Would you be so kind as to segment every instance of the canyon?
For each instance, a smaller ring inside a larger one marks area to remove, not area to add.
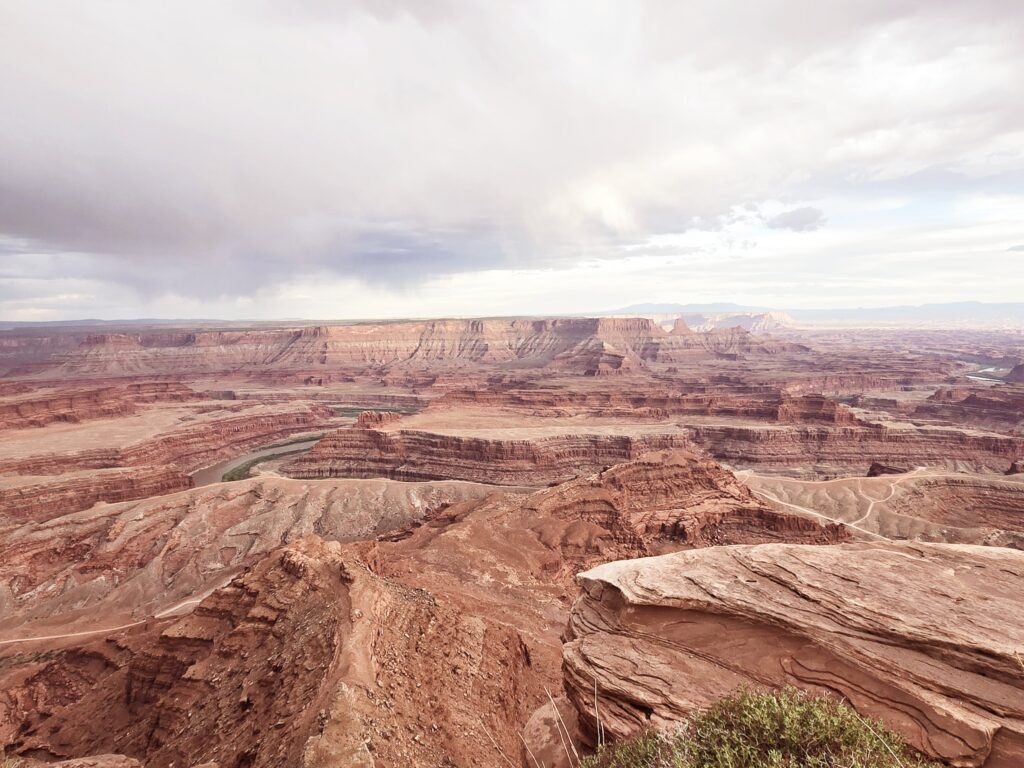
[[[564,736],[592,750],[599,730],[616,738],[671,724],[739,687],[792,685],[840,696],[946,765],[1006,768],[1022,758],[1024,621],[1018,596],[1024,571],[1024,383],[1019,382],[1024,336],[1010,331],[805,331],[777,323],[691,329],[682,318],[601,317],[429,320],[386,323],[20,327],[0,333],[0,747],[25,764],[230,768],[265,766],[426,766],[565,765]]]

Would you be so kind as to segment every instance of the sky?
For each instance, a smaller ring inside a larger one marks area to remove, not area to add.
[[[584,313],[644,302],[729,302],[780,308],[852,307],[971,300],[1024,302],[1024,3],[1017,0],[780,0],[693,2],[670,0],[348,0],[0,0],[0,320],[167,318],[275,319]]]

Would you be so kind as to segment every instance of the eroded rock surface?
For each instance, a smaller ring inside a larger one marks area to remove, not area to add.
[[[714,548],[602,565],[579,576],[583,591],[573,609],[564,654],[565,686],[585,727],[594,732],[595,679],[601,723],[609,736],[622,737],[648,726],[668,724],[744,686],[787,685],[840,694],[864,714],[880,718],[917,748],[954,766],[1012,768],[1024,764],[1024,603],[1024,553],[1014,550],[957,545],[888,543],[809,547],[775,544]]]
[[[562,635],[576,591],[575,573],[607,560],[721,542],[773,541],[783,538],[814,542],[840,540],[845,531],[768,510],[714,462],[683,453],[648,455],[635,462],[532,494],[498,493],[431,509],[406,530],[342,545],[312,535],[264,554],[228,585],[170,612],[160,612],[110,637],[66,638],[61,653],[37,653],[31,640],[0,651],[0,738],[9,738],[20,752],[47,751],[53,758],[118,750],[158,768],[215,759],[228,766],[435,766],[449,764],[490,768],[521,752],[520,730],[560,681]],[[125,560],[123,602],[160,583],[185,584],[197,573],[232,575],[224,548],[245,541],[254,555],[275,538],[273,524],[284,504],[260,503],[252,495],[271,490],[256,479],[220,487],[238,495],[202,516],[189,515],[169,530],[170,512],[148,532],[144,520],[159,514],[128,512],[87,523],[93,532],[69,558],[99,561],[114,554],[106,542],[113,533],[140,564]],[[36,569],[50,568],[49,585],[81,577],[72,561],[55,568],[40,541],[31,558]],[[290,529],[295,535],[326,532],[329,522],[312,503]],[[84,588],[77,595],[70,586],[50,608],[71,610],[90,595]],[[184,498],[214,492],[214,487],[178,494]],[[254,540],[244,536],[264,525],[269,532]],[[90,586],[98,597],[106,585]],[[20,573],[35,572],[23,562]]]

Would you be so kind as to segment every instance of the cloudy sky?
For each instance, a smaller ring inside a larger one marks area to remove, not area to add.
[[[1017,0],[683,1],[675,0],[348,0],[0,0],[0,319],[34,320],[100,317],[328,318],[594,311],[633,303],[728,301],[778,307],[846,307],[963,300],[1024,301],[1024,3]]]

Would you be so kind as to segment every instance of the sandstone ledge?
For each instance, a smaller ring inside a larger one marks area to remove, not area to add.
[[[563,660],[566,689],[585,728],[594,729],[595,678],[602,724],[609,735],[619,738],[646,726],[667,724],[741,687],[794,685],[844,696],[862,713],[880,718],[918,749],[956,766],[1010,767],[1024,765],[1024,553],[1013,550],[957,545],[887,543],[826,546],[767,545],[722,547],[602,565],[578,576],[584,591],[572,611]]]

